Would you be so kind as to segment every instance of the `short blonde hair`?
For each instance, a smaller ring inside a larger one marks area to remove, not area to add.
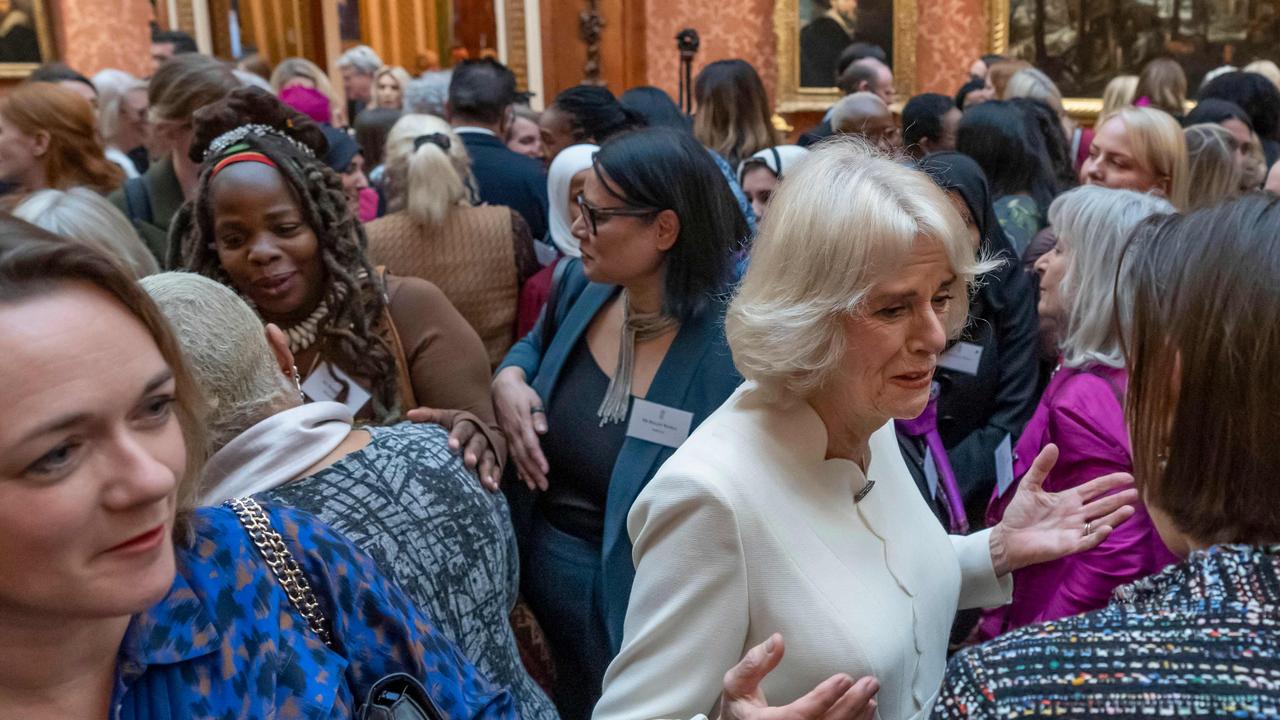
[[[1098,124],[1105,122],[1111,115],[1123,108],[1133,104],[1136,97],[1136,92],[1139,79],[1137,75],[1120,75],[1115,77],[1106,85],[1103,95],[1103,104],[1099,116]]]
[[[166,318],[189,363],[189,367],[208,403],[206,425],[210,452],[216,452],[252,426],[277,413],[300,404],[298,390],[285,380],[266,341],[263,322],[236,292],[217,281],[190,272],[166,272],[144,278],[140,283]]]
[[[378,70],[374,77],[375,90],[373,107],[384,107],[378,102],[376,91],[376,85],[384,75],[389,75],[395,80],[399,87],[401,92],[401,105],[389,108],[398,110],[402,109],[404,105],[404,94],[412,78],[408,72],[402,67],[398,66],[384,66]]]
[[[431,227],[441,225],[452,209],[468,200],[468,182],[470,175],[470,159],[462,142],[448,122],[438,117],[422,114],[410,114],[399,118],[387,137],[385,161],[390,211],[406,210],[417,223]],[[434,142],[417,143],[417,137],[443,135],[450,147],[446,150]]]
[[[1195,187],[1194,197],[1190,198],[1188,207],[1184,208],[1188,212],[1213,205],[1239,194],[1242,186],[1242,170],[1236,159],[1240,144],[1229,131],[1215,123],[1203,123],[1187,127],[1184,131],[1188,149],[1190,184]]]
[[[46,189],[27,196],[13,211],[14,215],[56,235],[93,246],[121,260],[140,278],[158,272],[157,261],[139,238],[133,226],[121,212],[101,195],[85,187],[74,187],[66,190]]]
[[[863,140],[847,137],[830,140],[793,166],[776,190],[753,247],[750,266],[727,313],[726,331],[737,368],[744,378],[755,381],[769,398],[808,397],[827,386],[837,372],[847,350],[843,319],[860,312],[869,292],[910,253],[920,237],[940,242],[961,285],[945,319],[949,334],[959,334],[967,319],[968,286],[976,275],[994,268],[994,264],[976,259],[965,224],[946,195],[925,173],[903,165],[900,159],[879,153]]]
[[[1135,160],[1159,176],[1167,179],[1169,188],[1166,198],[1177,208],[1185,208],[1188,200],[1189,180],[1189,165],[1185,137],[1179,124],[1171,115],[1159,109],[1148,107],[1128,107],[1120,110],[1106,121],[1118,118],[1124,123]]]

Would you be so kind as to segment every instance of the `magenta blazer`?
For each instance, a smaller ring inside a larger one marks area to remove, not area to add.
[[[1044,483],[1045,490],[1060,492],[1113,472],[1132,472],[1131,449],[1121,407],[1127,386],[1127,371],[1094,364],[1081,368],[1062,368],[1054,375],[1017,444],[1014,455],[1014,482],[1000,495],[998,487],[988,507],[987,522],[992,525],[999,522],[1023,475],[1028,471],[1040,450],[1051,442],[1059,447],[1060,457]],[[1156,572],[1178,560],[1163,544],[1144,506],[1139,502],[1136,514],[1113,531],[1106,541],[1091,551],[1015,571],[1012,604],[985,612],[980,631],[983,640],[1025,625],[1053,620],[1101,608],[1107,604],[1114,588]]]

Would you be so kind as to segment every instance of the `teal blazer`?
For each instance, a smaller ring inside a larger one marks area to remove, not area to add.
[[[723,326],[727,298],[717,298],[691,319],[682,324],[647,393],[645,400],[693,413],[692,431],[727,399],[743,380],[733,365]],[[564,259],[568,263],[553,294],[555,307],[547,307],[536,326],[508,352],[499,369],[515,365],[523,369],[530,385],[547,404],[555,392],[561,371],[574,346],[581,341],[590,322],[608,301],[622,289],[618,286],[590,282],[585,276],[579,259]],[[610,481],[604,521],[602,553],[605,622],[614,654],[620,649],[624,621],[635,570],[632,559],[632,547],[626,525],[627,515],[636,497],[675,449],[627,436],[616,459]],[[542,335],[548,316],[553,318],[554,335],[548,339]]]

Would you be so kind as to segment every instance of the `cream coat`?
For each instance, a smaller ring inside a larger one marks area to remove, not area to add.
[[[771,705],[789,704],[835,673],[878,678],[878,718],[895,719],[926,717],[943,678],[949,630],[957,608],[986,607],[1008,602],[1012,585],[1007,577],[996,579],[985,532],[966,537],[949,537],[926,507],[902,459],[891,422],[871,436],[869,478],[875,485],[858,504],[853,499],[868,481],[855,462],[824,458],[828,438],[822,421],[806,402],[767,406],[749,382],[708,418],[664,465],[635,502],[628,519],[637,571],[626,618],[622,650],[609,668],[593,720],[633,720],[692,717],[711,712],[720,695],[724,673],[752,646],[780,631],[787,649],[780,666],[767,677],[762,687]]]

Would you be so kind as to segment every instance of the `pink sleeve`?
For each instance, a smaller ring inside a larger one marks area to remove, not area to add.
[[[1107,388],[1107,396],[1089,392],[1073,393],[1054,408],[1050,418],[1050,437],[1060,446],[1060,457],[1046,484],[1047,489],[1058,492],[1079,486],[1095,478],[1115,472],[1133,472],[1119,404]],[[1144,509],[1118,528],[1097,548],[1065,559],[1061,583],[1042,612],[1043,618],[1059,618],[1099,608],[1106,604],[1114,588],[1150,573],[1153,554],[1150,542],[1160,542]],[[1090,378],[1087,385],[1103,385],[1103,380]]]

